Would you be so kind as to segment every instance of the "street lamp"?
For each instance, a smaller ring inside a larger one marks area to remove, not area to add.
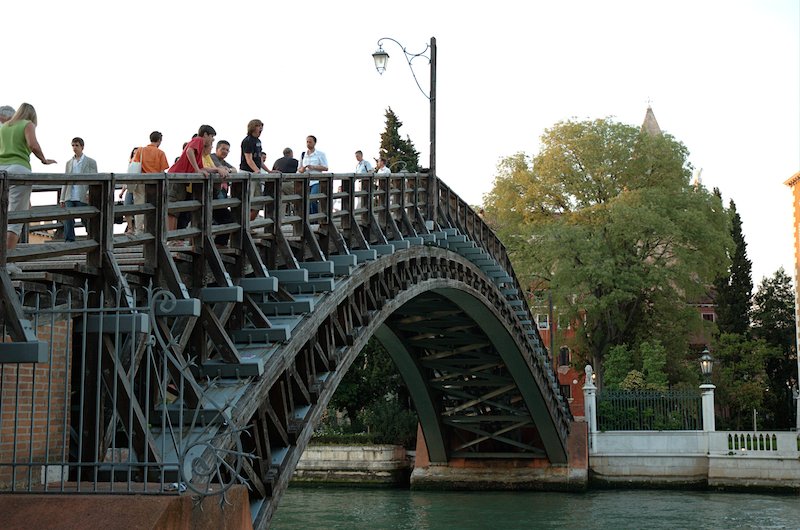
[[[709,348],[705,348],[700,358],[700,364],[701,372],[705,379],[705,383],[710,383],[711,373],[712,375],[713,363],[714,361],[708,349]]]
[[[378,40],[378,49],[372,54],[376,69],[381,76],[385,71],[388,63],[389,55],[382,47],[383,41],[389,41],[398,45],[404,54],[414,79],[421,93],[429,100],[430,108],[430,134],[429,138],[430,148],[429,175],[435,177],[436,157],[436,72],[437,50],[435,37],[430,38],[430,42],[421,53],[411,53],[399,42],[393,38],[385,37]],[[428,59],[430,66],[430,88],[427,94],[422,87],[417,78],[412,65],[413,60],[419,57]]]

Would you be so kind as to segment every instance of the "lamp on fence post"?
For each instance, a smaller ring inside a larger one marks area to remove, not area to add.
[[[714,360],[710,354],[708,348],[705,348],[700,358],[700,363],[701,373],[704,378],[704,383],[700,385],[702,400],[702,409],[703,431],[707,432],[711,432],[715,431],[714,403],[714,395],[715,385],[711,384],[711,377]]]
[[[386,71],[389,55],[382,47],[383,41],[389,41],[398,45],[404,54],[414,79],[420,91],[429,102],[429,140],[430,144],[429,159],[429,169],[428,174],[430,179],[428,192],[432,194],[435,200],[437,190],[435,183],[436,178],[436,78],[437,52],[436,37],[431,37],[430,42],[421,53],[411,53],[399,42],[393,38],[385,37],[378,40],[378,49],[372,54],[377,72],[382,75]],[[422,57],[428,59],[430,67],[430,86],[427,94],[417,79],[411,62],[418,57]],[[436,200],[429,201],[432,210],[428,212],[428,219],[436,220]]]

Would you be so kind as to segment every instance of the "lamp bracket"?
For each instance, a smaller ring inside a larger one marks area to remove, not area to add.
[[[421,52],[417,53],[410,53],[401,43],[394,39],[389,37],[380,38],[377,43],[379,50],[382,50],[382,41],[389,41],[393,42],[399,46],[403,52],[408,64],[415,82],[422,94],[429,100],[431,99],[429,94],[424,91],[418,80],[413,68],[412,62],[419,57],[423,57],[428,60],[429,65],[432,59],[427,53],[431,48],[430,44],[427,44],[425,49]]]

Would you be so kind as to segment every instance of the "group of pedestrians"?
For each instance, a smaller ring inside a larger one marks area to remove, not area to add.
[[[221,178],[215,182],[213,192],[216,198],[225,198],[228,194],[227,177],[238,170],[226,160],[230,152],[231,143],[225,140],[218,141],[214,150],[215,129],[209,125],[202,125],[194,136],[184,146],[181,154],[170,167],[165,153],[160,147],[164,136],[158,131],[151,132],[148,144],[134,147],[130,157],[131,171],[141,173],[200,173],[206,175],[215,174]],[[45,157],[36,137],[37,116],[33,105],[24,103],[16,110],[8,106],[0,106],[0,170],[18,174],[31,173],[30,154],[34,155],[45,165],[56,164],[55,160]],[[272,169],[268,169],[260,138],[265,125],[261,120],[253,119],[247,124],[247,134],[241,143],[241,156],[238,171],[254,173],[295,173],[313,175],[329,171],[326,154],[316,148],[317,138],[313,135],[307,136],[305,149],[297,160],[291,148],[283,149],[283,156],[274,162]],[[73,155],[65,165],[66,174],[89,174],[98,172],[96,161],[84,154],[85,140],[76,136],[71,143]],[[75,182],[70,182],[61,188],[59,206],[70,208],[88,206],[88,186]],[[29,210],[32,185],[12,185],[9,190],[9,211]],[[354,174],[390,174],[385,157],[378,159],[375,170],[360,150],[355,153],[357,163]],[[140,183],[122,191],[127,204],[145,204],[145,183]],[[176,182],[168,191],[168,199],[172,202],[185,200],[192,187]],[[8,250],[13,250],[18,243],[23,224],[8,224],[6,244]],[[141,234],[144,230],[144,215],[139,214],[128,220],[127,235]],[[168,229],[173,230],[188,226],[189,216],[168,215]],[[64,241],[75,241],[75,219],[64,219]],[[214,223],[233,222],[231,210],[214,210]],[[319,193],[319,181],[312,176],[309,180],[311,194]],[[227,244],[227,236],[217,236],[216,243],[223,245]],[[250,220],[256,219],[259,208],[251,207]],[[15,264],[7,264],[10,272],[19,271]],[[316,213],[317,203],[311,202],[312,213]],[[255,187],[250,191],[253,195],[261,193]]]

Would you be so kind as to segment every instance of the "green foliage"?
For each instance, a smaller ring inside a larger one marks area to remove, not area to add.
[[[367,427],[360,422],[359,413],[368,406],[388,395],[405,395],[405,386],[390,357],[381,344],[377,340],[371,339],[345,374],[329,404],[335,409],[344,410],[354,432],[359,432]]]
[[[410,410],[407,390],[388,353],[377,340],[371,339],[345,374],[331,401],[326,416],[314,435],[330,441],[342,436],[346,437],[365,432],[370,435],[371,443],[388,443],[413,444],[416,433],[417,418],[414,411]]]
[[[556,124],[543,135],[540,153],[531,160],[521,152],[500,162],[494,187],[485,197],[486,216],[506,244],[519,276],[550,285],[559,310],[577,323],[577,351],[585,351],[603,385],[605,357],[613,346],[659,340],[667,350],[670,382],[681,373],[670,368],[680,364],[689,334],[698,321],[690,304],[705,294],[706,287],[727,269],[731,239],[727,217],[720,199],[702,188],[696,189],[689,184],[691,170],[686,147],[668,135],[650,136],[634,127],[608,120],[569,121]]]
[[[641,372],[637,370],[631,370],[626,376],[620,385],[620,388],[624,390],[643,390],[646,386],[645,375]]]
[[[730,256],[730,268],[724,275],[715,282],[716,292],[716,305],[717,325],[720,332],[725,333],[745,334],[749,332],[750,324],[750,307],[753,287],[752,274],[752,265],[747,256],[746,244],[742,230],[742,222],[734,202],[730,200],[729,214],[731,218],[731,235],[734,243]]]
[[[769,345],[763,339],[753,339],[737,334],[720,334],[714,346],[715,365],[712,377],[717,388],[715,396],[720,414],[720,429],[736,429],[749,428],[752,424],[752,409],[762,409],[767,381],[764,362],[773,354]]]
[[[667,375],[665,371],[667,362],[666,349],[657,341],[651,342],[643,342],[640,346],[640,353],[642,361],[642,369],[646,385],[644,387],[650,390],[666,390],[668,387]]]
[[[763,279],[754,297],[754,305],[752,313],[753,328],[752,332],[755,337],[762,339],[772,347],[766,361],[765,367],[767,379],[767,385],[764,398],[764,427],[786,429],[796,424],[793,420],[795,412],[791,389],[797,384],[796,371],[796,356],[795,339],[796,333],[795,322],[794,291],[791,279],[781,267],[772,277]]]
[[[604,381],[606,389],[619,389],[626,377],[635,367],[634,359],[632,354],[626,345],[617,345],[610,348],[604,364]]]
[[[415,172],[419,171],[419,153],[415,148],[411,139],[407,135],[405,140],[400,136],[399,129],[402,125],[402,123],[392,109],[388,108],[385,114],[385,130],[381,133],[380,156],[388,159],[388,166],[393,172],[400,171]]]
[[[408,448],[413,448],[415,444],[418,419],[415,412],[404,407],[395,399],[385,399],[376,402],[362,412],[363,423],[369,427],[369,432],[378,434],[377,439],[384,440],[380,443],[401,444]]]

